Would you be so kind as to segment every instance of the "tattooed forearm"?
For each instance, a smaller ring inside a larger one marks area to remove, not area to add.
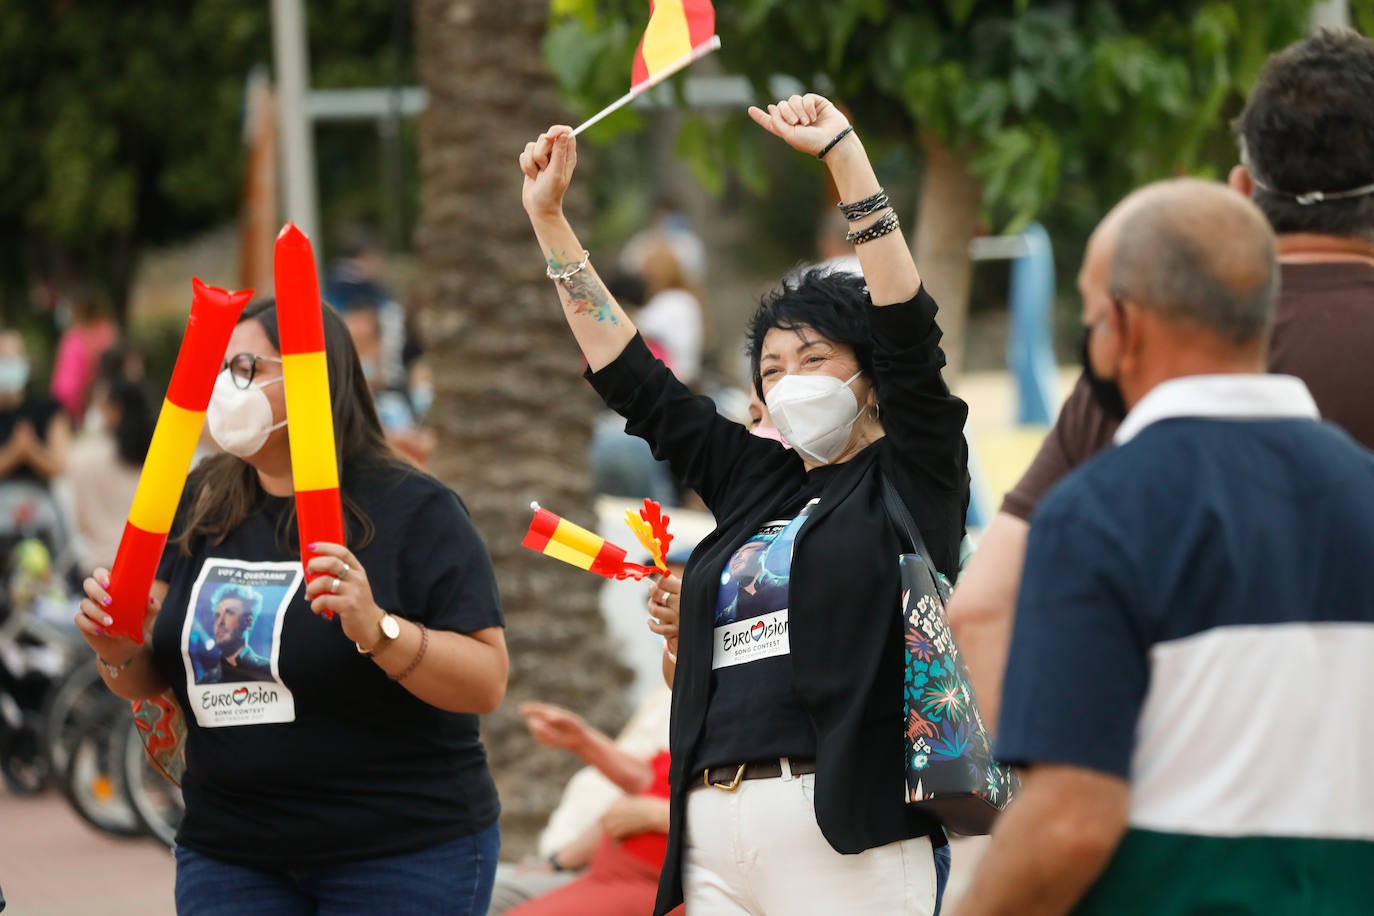
[[[594,273],[584,270],[577,270],[567,277],[557,280],[569,298],[564,306],[574,315],[584,315],[600,322],[609,321],[613,326],[618,324],[610,294]],[[564,272],[579,262],[571,261],[555,253],[548,261],[551,273]]]
[[[603,284],[592,274],[581,273],[561,282],[569,297],[567,305],[574,315],[585,315],[597,321],[609,321],[613,326],[619,323],[615,315],[610,295]]]

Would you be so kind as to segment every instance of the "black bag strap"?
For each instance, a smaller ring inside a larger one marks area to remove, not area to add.
[[[890,520],[905,534],[913,552],[923,557],[929,566],[931,562],[919,530],[894,485],[885,475],[880,474],[883,488],[883,502]]]

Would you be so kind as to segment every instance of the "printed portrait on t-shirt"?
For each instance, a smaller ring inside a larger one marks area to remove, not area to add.
[[[187,671],[189,700],[199,724],[208,727],[294,721],[294,699],[281,680],[279,668],[281,631],[285,610],[304,577],[298,562],[256,563],[208,558],[191,592],[182,645]]]
[[[788,628],[789,583],[793,549],[796,536],[816,501],[811,501],[795,518],[770,521],[735,551],[722,574],[714,618],[716,643],[713,655],[713,668],[727,667],[789,653]]]

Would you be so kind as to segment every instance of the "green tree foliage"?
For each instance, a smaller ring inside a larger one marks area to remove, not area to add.
[[[1015,226],[1040,213],[1068,182],[1086,181],[1108,198],[1145,179],[1204,169],[1228,108],[1246,91],[1268,53],[1306,33],[1311,0],[1180,2],[1176,0],[1000,0],[930,0],[736,0],[716,4],[723,49],[717,56],[728,70],[750,76],[760,88],[771,74],[785,73],[834,94],[862,123],[866,137],[911,145],[919,133],[932,135],[967,161],[982,185],[984,203],[996,226]],[[574,105],[589,112],[624,91],[630,60],[647,15],[644,0],[553,0],[558,22],[547,37],[546,55]],[[710,133],[696,146],[728,151],[737,145]]]
[[[117,306],[124,305],[138,248],[178,240],[237,217],[245,151],[241,138],[245,80],[252,66],[271,63],[270,4],[232,0],[199,0],[193,3],[156,2],[0,0],[0,299],[12,321],[29,286],[39,281],[82,282],[103,289]],[[408,4],[387,0],[332,0],[308,3],[312,81],[315,86],[385,85],[393,75],[408,82],[414,79],[408,20],[400,31],[407,39],[399,66],[386,52],[398,9],[408,14]]]

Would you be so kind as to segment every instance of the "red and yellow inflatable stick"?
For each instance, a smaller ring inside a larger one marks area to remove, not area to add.
[[[193,278],[193,299],[187,326],[111,573],[109,614],[115,620],[109,631],[129,636],[141,645],[143,638],[143,626],[151,585],[184,487],[216,377],[222,368],[229,339],[242,311],[252,295],[252,290],[233,292],[208,286]]]
[[[286,224],[275,242],[274,271],[293,482],[303,565],[316,555],[308,546],[318,542],[345,543],[339,485],[339,475],[325,347],[322,309],[316,265],[310,239],[292,223]]]
[[[606,578],[639,580],[659,572],[655,566],[645,566],[626,561],[627,551],[599,536],[543,508],[537,503],[530,503],[535,515],[522,542],[524,546]]]

